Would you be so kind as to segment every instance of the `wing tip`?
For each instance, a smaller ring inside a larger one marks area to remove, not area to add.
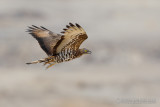
[[[44,30],[50,31],[48,29],[42,26],[39,26]]]
[[[68,25],[65,26],[68,28],[70,28],[70,26]]]
[[[32,26],[27,26],[28,28],[26,32],[33,32],[37,30],[44,30],[51,31],[46,28],[42,26],[38,27],[35,25],[30,25]]]
[[[61,33],[65,33],[63,30]]]
[[[34,25],[30,25],[32,26],[27,26],[28,28],[26,32],[33,32],[35,30],[39,28],[40,27],[38,27]]]
[[[35,25],[32,25],[32,27],[39,29],[40,28]]]
[[[79,24],[75,23],[75,24],[78,28],[82,28]]]
[[[68,30],[64,28],[63,30],[65,31]]]
[[[72,27],[75,25],[70,22],[69,25]]]

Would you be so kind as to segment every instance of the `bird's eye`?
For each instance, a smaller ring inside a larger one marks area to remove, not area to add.
[[[87,52],[87,50],[84,50],[84,52]]]

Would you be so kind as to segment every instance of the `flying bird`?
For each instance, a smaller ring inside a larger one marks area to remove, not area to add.
[[[42,59],[35,61],[27,63],[25,64],[31,64],[44,63],[44,65],[48,64],[47,68],[49,68],[55,64],[64,62],[69,61],[73,59],[77,58],[85,54],[91,54],[91,51],[85,48],[79,49],[79,48],[83,41],[87,39],[88,37],[85,31],[80,25],[76,23],[75,25],[71,23],[68,23],[70,24],[65,26],[67,27],[63,29],[62,34],[57,34],[53,32],[42,26],[38,27],[34,25],[33,24],[30,28],[29,26],[27,32],[33,36],[39,43],[40,46],[45,52],[48,56],[47,58]]]

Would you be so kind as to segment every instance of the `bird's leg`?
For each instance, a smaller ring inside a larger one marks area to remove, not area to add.
[[[54,63],[52,64],[51,64],[45,68],[47,69],[56,64]]]
[[[44,65],[49,64],[52,62],[54,62],[53,58],[55,57],[51,56],[45,59],[46,60],[44,64]]]
[[[49,62],[45,62],[43,65],[45,66],[47,64],[52,64]]]
[[[44,65],[49,64],[51,64],[52,61],[50,60],[45,62],[44,61]]]

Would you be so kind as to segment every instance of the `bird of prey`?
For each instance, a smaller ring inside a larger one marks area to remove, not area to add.
[[[47,58],[42,59],[28,63],[25,64],[33,64],[40,63],[44,63],[44,65],[48,64],[47,68],[51,67],[52,66],[57,63],[61,63],[66,61],[70,61],[71,60],[79,57],[85,54],[92,54],[90,53],[92,52],[85,48],[81,49],[79,49],[79,48],[83,41],[87,39],[88,37],[86,33],[82,27],[78,24],[76,23],[75,25],[71,23],[68,23],[70,24],[65,26],[67,27],[63,29],[62,34],[57,34],[49,30],[42,26],[38,27],[34,25],[30,26],[32,27],[27,27],[30,28],[26,31],[30,34],[38,41],[40,46],[45,52],[48,56]]]

